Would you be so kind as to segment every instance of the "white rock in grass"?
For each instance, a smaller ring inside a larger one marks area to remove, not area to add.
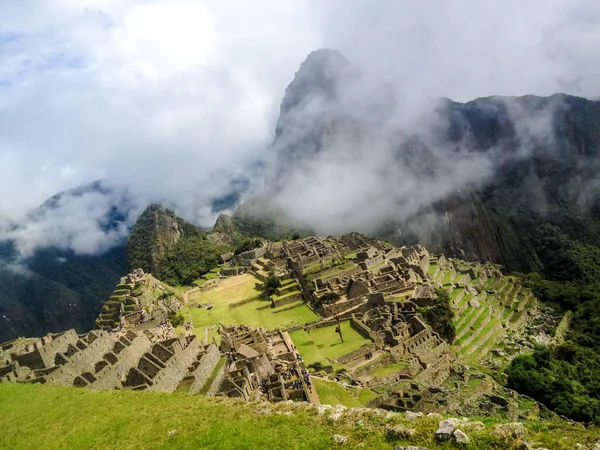
[[[332,435],[332,440],[338,444],[343,445],[347,443],[348,439],[346,436],[338,435]]]
[[[453,434],[455,439],[458,444],[469,444],[470,440],[466,434],[462,431],[460,429],[456,429]]]

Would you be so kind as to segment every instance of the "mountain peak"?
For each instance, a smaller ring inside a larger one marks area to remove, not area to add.
[[[302,63],[293,80],[287,88],[281,104],[281,113],[284,114],[311,96],[322,96],[327,98],[331,98],[335,96],[335,87],[337,80],[350,64],[344,56],[338,50],[324,49],[320,49],[310,53]]]

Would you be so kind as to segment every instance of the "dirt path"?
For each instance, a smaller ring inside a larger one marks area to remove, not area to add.
[[[372,358],[367,360],[364,357],[353,360],[346,364],[345,365],[352,371],[353,371],[362,366],[374,360],[378,357],[384,354],[385,352],[380,350],[376,350],[378,351],[373,352],[373,356]]]

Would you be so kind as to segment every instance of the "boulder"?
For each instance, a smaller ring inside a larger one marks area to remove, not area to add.
[[[509,423],[496,425],[493,429],[492,433],[497,436],[502,438],[509,439],[521,439],[525,436],[526,430],[522,423],[518,422]]]
[[[406,439],[414,437],[416,433],[416,429],[410,429],[404,428],[400,426],[387,426],[386,429],[386,434],[389,438],[396,439]]]
[[[491,402],[496,404],[500,406],[508,406],[509,402],[506,398],[496,395],[490,395],[489,397]]]
[[[486,427],[484,423],[479,421],[475,421],[471,422],[468,422],[462,426],[464,426],[464,427],[476,430],[484,430]]]
[[[428,448],[416,446],[397,446],[393,449],[396,450],[429,450]]]
[[[319,404],[321,405],[317,405],[317,411],[319,415],[322,415],[329,411],[333,410],[333,408],[331,405],[325,404]]]
[[[416,418],[424,416],[422,412],[405,411],[405,417],[410,420],[412,420]]]
[[[328,420],[332,422],[337,422],[341,417],[342,419],[343,414],[342,412],[333,412],[328,416]]]
[[[332,440],[336,443],[342,445],[346,444],[348,440],[349,439],[345,436],[334,434],[336,435],[332,435]]]
[[[449,440],[452,436],[452,434],[456,428],[460,423],[460,419],[450,418],[439,422],[439,426],[435,433],[436,439],[439,441],[445,441]]]
[[[456,429],[453,434],[453,435],[455,439],[458,444],[463,444],[465,445],[470,443],[470,439],[468,437],[464,432],[459,429]]]

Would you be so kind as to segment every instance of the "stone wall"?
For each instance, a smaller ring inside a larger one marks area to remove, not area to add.
[[[370,343],[372,344],[365,344],[357,350],[338,358],[337,357],[334,361],[344,364],[356,359],[364,358],[365,354],[371,352],[375,352],[378,348],[376,344]]]
[[[201,358],[198,366],[192,373],[194,380],[188,391],[189,393],[194,394],[198,393],[202,388],[211,375],[213,371],[219,362],[221,355],[217,346],[213,343],[206,348],[206,353]]]
[[[176,354],[168,360],[165,365],[153,379],[153,385],[148,388],[149,391],[160,392],[174,392],[181,381],[188,373],[188,368],[197,358],[198,354],[201,349],[199,339],[193,339],[186,347],[180,350],[179,343],[175,342],[173,346]]]
[[[132,340],[130,345],[121,352],[118,356],[118,361],[113,365],[109,364],[96,374],[97,381],[91,384],[90,388],[97,389],[116,389],[121,387],[120,380],[125,377],[130,369],[136,366],[141,357],[151,348],[152,343],[145,334],[140,334]]]

